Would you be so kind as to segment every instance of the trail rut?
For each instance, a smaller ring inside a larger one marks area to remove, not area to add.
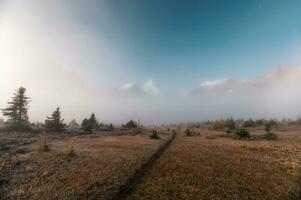
[[[127,182],[123,185],[121,186],[119,192],[111,199],[115,200],[126,199],[134,190],[136,186],[140,183],[143,178],[152,167],[160,158],[161,156],[174,140],[176,137],[177,133],[174,131],[170,139],[155,152],[146,163],[136,170],[135,174],[129,178]]]

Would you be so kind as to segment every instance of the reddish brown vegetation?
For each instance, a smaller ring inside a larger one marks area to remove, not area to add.
[[[283,134],[281,140],[276,141],[258,140],[254,141],[246,140],[239,140],[227,137],[211,136],[215,134],[208,130],[200,130],[204,133],[202,137],[187,137],[183,136],[178,138],[162,156],[160,160],[154,165],[153,169],[149,172],[133,194],[127,199],[252,199],[256,200],[269,199],[296,199],[298,195],[296,189],[299,183],[299,179],[300,175],[299,171],[301,158],[301,138],[298,134],[294,134],[294,137]]]
[[[1,194],[3,198],[12,199],[108,199],[118,192],[120,185],[124,184],[127,180],[156,150],[165,140],[150,140],[148,136],[117,136],[93,137],[87,136],[73,138],[72,153],[77,156],[70,156],[70,140],[62,139],[49,139],[48,142],[51,151],[42,153],[38,153],[34,151],[35,145],[28,147],[33,149],[32,153],[23,154],[23,155],[6,156],[2,155],[1,160],[1,173],[3,176],[1,186]]]

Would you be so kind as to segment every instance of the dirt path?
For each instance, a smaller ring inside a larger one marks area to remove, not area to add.
[[[161,156],[164,152],[170,145],[174,140],[176,137],[177,133],[175,132],[173,132],[173,134],[169,140],[163,145],[161,146],[157,152],[152,155],[152,156],[141,168],[137,169],[134,175],[128,179],[128,180],[125,184],[121,186],[119,191],[116,195],[116,196],[111,199],[115,200],[126,199],[132,193],[135,188],[141,181],[145,175],[160,158]]]
[[[301,176],[299,175],[299,179],[297,182],[298,182],[296,185],[295,189],[291,194],[290,200],[300,200],[301,198]],[[300,174],[301,174],[301,170],[300,168],[299,173]]]

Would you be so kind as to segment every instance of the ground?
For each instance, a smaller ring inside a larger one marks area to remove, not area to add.
[[[300,178],[301,150],[301,132],[279,132],[280,139],[276,141],[258,140],[240,140],[229,137],[223,133],[206,130],[199,130],[200,136],[188,137],[183,134],[178,136],[175,141],[154,166],[144,177],[142,181],[128,199],[221,199],[253,199],[259,200],[268,199],[272,200],[279,199],[283,200],[288,199],[298,199],[298,188]],[[256,135],[262,134],[263,130],[252,130],[251,132]]]
[[[54,136],[48,138],[48,144],[51,151],[42,153],[35,151],[37,150],[41,139],[31,135],[27,135],[28,139],[23,140],[21,136],[11,135],[6,137],[6,143],[12,143],[19,144],[23,150],[21,154],[11,150],[17,148],[16,146],[6,147],[6,151],[2,151],[1,158],[1,197],[5,199],[110,199],[118,190],[121,185],[152,155],[165,140],[167,136],[162,136],[162,140],[151,140],[147,135],[135,136],[131,135],[111,136],[102,136],[102,134],[95,134],[86,136],[64,137]],[[74,146],[75,156],[68,156],[70,145]],[[25,140],[27,145],[23,145]]]
[[[282,127],[274,131],[279,135],[279,140],[266,140],[260,137],[244,140],[232,137],[221,131],[213,131],[206,128],[192,129],[194,136],[186,136],[183,129],[178,129],[176,138],[143,173],[141,180],[137,180],[132,186],[132,190],[123,196],[121,194],[122,199],[221,199],[238,200],[251,199],[257,200],[282,199],[299,199],[301,182],[300,176],[301,156],[301,127]],[[0,133],[1,154],[0,161],[0,196],[4,199],[113,199],[122,187],[126,187],[127,182],[171,137],[173,131],[159,130],[161,139],[157,140],[150,139],[151,130],[144,134],[136,135],[121,132],[101,133],[79,136],[60,136],[52,135],[48,136],[49,152],[37,152],[38,147],[41,143],[41,136],[34,134],[14,134]],[[263,127],[256,129],[249,129],[252,135],[259,136],[264,134]],[[76,155],[68,155],[72,146]]]

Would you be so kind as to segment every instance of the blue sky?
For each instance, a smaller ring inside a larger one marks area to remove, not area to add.
[[[79,120],[93,112],[97,113],[100,120],[121,123],[130,118],[142,120],[147,123],[155,123],[202,120],[231,116],[238,117],[295,117],[301,114],[301,97],[299,90],[301,83],[301,1],[297,0],[171,0],[126,0],[53,0],[49,1],[29,0],[25,1],[15,0],[0,0],[0,108],[4,106],[15,89],[21,85],[28,88],[28,93],[33,98],[30,114],[32,120],[41,121],[57,106],[61,106],[67,119],[75,118]]]
[[[211,1],[107,1],[93,5],[92,13],[89,5],[84,11],[84,17],[79,17],[87,28],[105,36],[114,45],[128,56],[129,62],[124,64],[133,80],[140,81],[150,77],[160,81],[160,85],[171,84],[179,87],[185,87],[209,79],[232,78],[250,78],[266,72],[273,67],[296,64],[300,63],[300,54],[301,26],[300,1],[294,0],[287,1],[277,0],[264,1],[260,0],[248,1],[244,0],[228,1],[223,0]],[[111,17],[106,20],[99,13],[104,5]]]

